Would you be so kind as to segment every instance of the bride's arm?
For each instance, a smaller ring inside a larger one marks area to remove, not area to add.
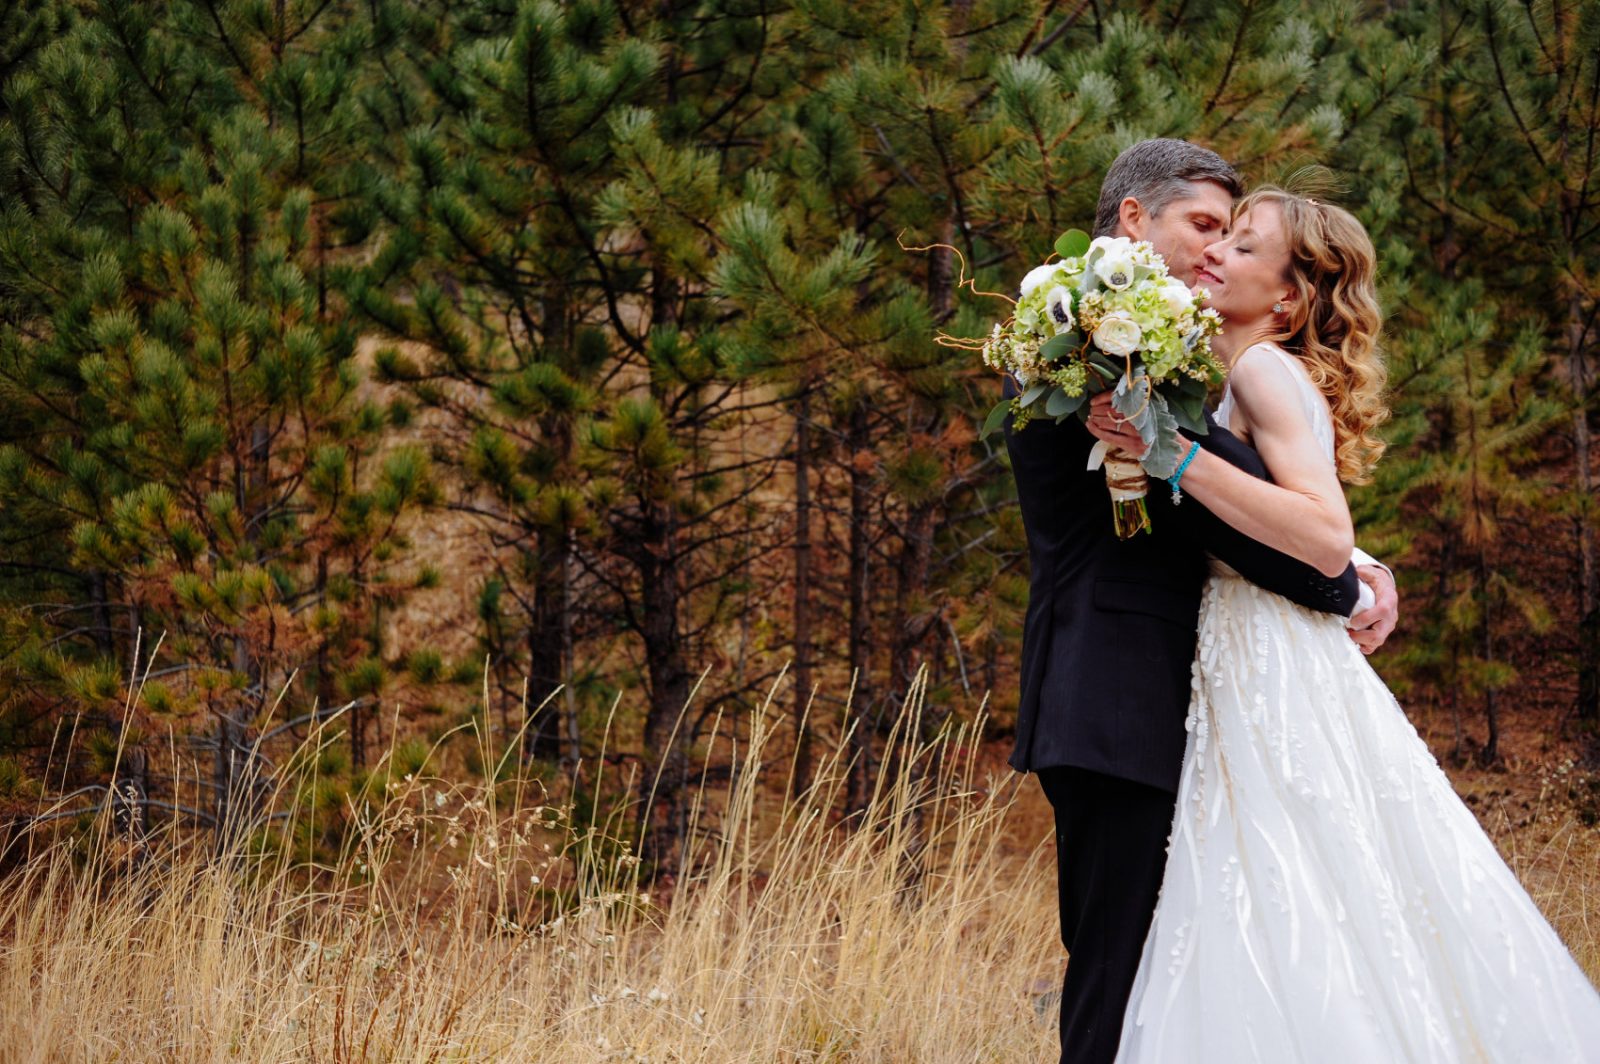
[[[1354,545],[1353,524],[1334,465],[1318,442],[1304,413],[1299,386],[1288,366],[1271,356],[1248,351],[1235,363],[1230,375],[1235,407],[1274,482],[1258,480],[1202,450],[1198,453],[1180,480],[1181,489],[1206,505],[1215,515],[1251,538],[1301,560],[1330,576],[1341,574],[1350,562]]]
[[[1273,548],[1330,576],[1342,574],[1349,565],[1353,548],[1353,526],[1333,465],[1313,434],[1301,402],[1298,383],[1287,366],[1269,356],[1246,351],[1232,368],[1230,385],[1235,403],[1235,427],[1246,429],[1271,481],[1257,479],[1206,449],[1198,450],[1181,479],[1182,492],[1199,500],[1211,513],[1249,539]],[[1145,447],[1137,433],[1116,422],[1106,394],[1093,399],[1088,431],[1097,437],[1134,455]],[[1179,453],[1187,453],[1191,441],[1179,434]]]

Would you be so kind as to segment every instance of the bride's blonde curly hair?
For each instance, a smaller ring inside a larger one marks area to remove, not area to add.
[[[1273,338],[1303,361],[1313,382],[1327,399],[1333,415],[1336,463],[1341,481],[1353,484],[1367,483],[1386,446],[1374,431],[1390,416],[1384,397],[1386,369],[1377,344],[1382,319],[1375,288],[1376,257],[1373,245],[1362,224],[1345,209],[1272,186],[1255,188],[1236,205],[1235,218],[1261,203],[1272,202],[1280,208],[1291,263],[1287,278],[1298,294],[1288,309],[1286,327]]]

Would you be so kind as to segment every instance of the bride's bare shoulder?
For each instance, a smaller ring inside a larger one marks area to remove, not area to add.
[[[1251,346],[1235,358],[1229,370],[1229,385],[1236,403],[1248,413],[1252,406],[1259,407],[1298,395],[1298,383],[1281,350],[1271,343],[1263,342]]]

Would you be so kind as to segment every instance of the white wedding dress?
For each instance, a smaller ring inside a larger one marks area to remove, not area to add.
[[[1124,1022],[1118,1064],[1423,1064],[1600,1062],[1600,997],[1500,856],[1339,618],[1307,610],[1249,583],[1215,560],[1201,606],[1185,756],[1163,885]],[[1268,344],[1301,382],[1306,414],[1333,461],[1333,430],[1327,405],[1295,358]],[[1216,416],[1225,425],[1232,405],[1228,394]]]

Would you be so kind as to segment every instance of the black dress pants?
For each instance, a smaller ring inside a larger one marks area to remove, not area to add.
[[[1069,955],[1062,993],[1060,1021],[1061,1064],[1111,1064],[1116,1056],[1124,1014],[1161,885],[1176,795],[1162,789],[1081,769],[1063,767],[1038,770],[1040,782],[1055,811],[1059,901],[1062,941]]]

